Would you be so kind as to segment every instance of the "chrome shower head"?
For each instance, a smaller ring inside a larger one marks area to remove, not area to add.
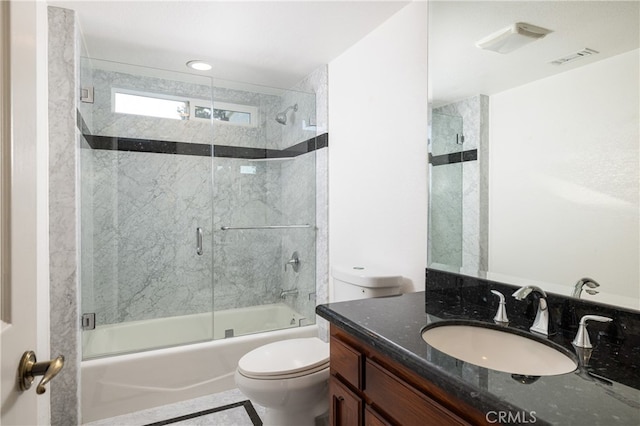
[[[298,105],[297,103],[293,105],[288,107],[282,112],[281,112],[276,115],[275,120],[279,123],[283,125],[286,125],[287,121],[287,113],[291,108],[295,113],[298,109]]]

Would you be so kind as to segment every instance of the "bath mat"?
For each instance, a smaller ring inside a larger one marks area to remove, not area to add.
[[[177,417],[144,425],[147,426],[161,426],[186,421],[200,417],[207,416],[218,413],[219,414],[227,410],[232,410],[241,407],[243,407],[249,419],[254,426],[262,426],[263,424],[251,402],[246,400],[230,404]],[[217,423],[216,416],[212,416],[210,422],[208,418],[206,423],[198,422],[198,424],[205,424],[225,426],[229,426],[229,420],[221,417]]]

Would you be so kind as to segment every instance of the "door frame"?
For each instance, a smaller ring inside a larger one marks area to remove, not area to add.
[[[3,175],[2,183],[9,186],[9,191],[2,190],[4,221],[6,226],[3,230],[3,260],[11,264],[2,264],[2,320],[0,336],[0,374],[2,406],[0,422],[10,424],[50,424],[49,392],[36,397],[34,386],[26,392],[18,391],[16,373],[22,352],[34,350],[39,361],[49,360],[49,312],[48,163],[48,112],[47,3],[36,0],[2,1],[2,53],[3,57],[2,86],[2,117]]]

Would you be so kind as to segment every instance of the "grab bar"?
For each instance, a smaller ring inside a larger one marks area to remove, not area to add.
[[[260,226],[240,227],[222,226],[220,229],[224,231],[231,230],[242,230],[265,229],[278,229],[301,228],[308,228],[312,226],[308,224],[302,224],[300,225],[270,225]]]
[[[203,253],[203,232],[201,227],[197,227],[196,232],[197,230],[196,243],[196,251],[197,255],[202,255]]]

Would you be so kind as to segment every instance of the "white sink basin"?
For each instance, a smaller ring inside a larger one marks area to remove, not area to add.
[[[452,323],[443,322],[426,327],[422,332],[422,337],[425,342],[436,349],[446,354],[466,362],[490,369],[514,374],[532,376],[547,376],[564,374],[574,371],[577,367],[577,363],[568,354],[545,343],[524,335],[516,334],[505,329],[487,327],[479,324],[473,325],[456,322]]]

